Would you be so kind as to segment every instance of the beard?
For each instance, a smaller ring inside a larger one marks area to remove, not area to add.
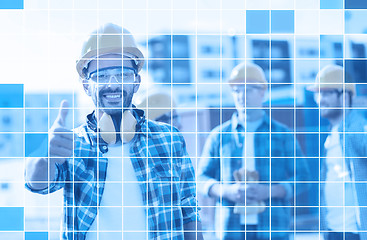
[[[321,117],[328,119],[333,119],[338,117],[343,114],[343,110],[342,109],[326,108],[322,109],[321,107],[320,113]]]
[[[129,92],[120,88],[112,90],[112,89],[107,88],[107,89],[100,90],[98,94],[98,97],[95,102],[96,102],[96,106],[104,112],[109,115],[122,115],[122,113],[130,108],[131,106],[133,95],[134,94],[132,90]],[[121,95],[122,97],[122,102],[120,99],[116,99],[116,101],[110,101],[106,99],[105,99],[104,95],[106,95],[107,94],[112,94]]]

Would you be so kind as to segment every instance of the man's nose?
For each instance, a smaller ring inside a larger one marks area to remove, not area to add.
[[[120,84],[116,76],[115,75],[111,75],[109,78],[108,85],[107,83],[108,87],[115,88],[116,88],[120,87],[121,83]]]

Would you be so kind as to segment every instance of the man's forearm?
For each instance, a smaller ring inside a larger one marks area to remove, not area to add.
[[[228,188],[232,185],[228,184],[223,184],[215,183],[210,187],[208,195],[211,197],[218,198],[222,198],[220,197],[227,198],[228,198]]]
[[[285,188],[280,184],[276,184],[271,186],[271,197],[274,198],[285,198],[287,194],[287,192]]]
[[[202,227],[201,222],[193,221],[186,224],[184,224],[184,239],[187,240],[203,240],[202,229]]]
[[[222,196],[221,193],[220,188],[220,184],[216,183],[212,185],[209,189],[208,195],[211,197],[218,198],[220,198]]]
[[[47,188],[49,185],[49,180],[51,179],[55,179],[55,164],[50,164],[50,167],[47,158],[29,158],[26,163],[25,174],[25,179],[28,184],[31,188],[35,190],[39,190]],[[50,172],[50,177],[49,175]]]

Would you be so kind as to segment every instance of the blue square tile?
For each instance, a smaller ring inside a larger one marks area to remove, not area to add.
[[[320,8],[323,9],[343,9],[343,0],[320,0]]]
[[[23,9],[24,7],[24,1],[22,0],[1,0],[0,3],[0,9]]]
[[[274,33],[294,33],[294,11],[292,10],[274,10],[272,11],[271,12],[271,32]]]
[[[22,207],[0,207],[0,231],[23,231],[24,229],[24,208]]]
[[[0,108],[23,108],[24,88],[23,84],[0,84]]]
[[[367,81],[367,60],[363,59],[346,59],[345,62],[345,83],[364,83],[364,85]]]
[[[365,0],[345,0],[345,9],[367,9],[367,1]]]
[[[28,157],[47,157],[48,153],[48,134],[47,134],[46,134],[27,133],[26,135],[25,133],[25,156]]]
[[[25,107],[28,108],[47,108],[49,104],[48,97],[49,97],[47,93],[39,93],[41,94],[33,93],[27,93],[27,90],[25,93]]]
[[[343,58],[344,52],[343,35],[321,35],[320,38],[320,57],[323,58]]]
[[[0,158],[17,157],[24,157],[24,147],[23,143],[24,139],[24,134],[22,133],[0,133]]]
[[[253,58],[264,58],[268,59],[270,56],[270,41],[268,37],[264,37],[266,38],[256,39],[251,39],[251,42],[250,42],[252,50]]]
[[[367,14],[367,10],[362,9],[364,10],[346,10],[344,11],[345,23],[345,34],[366,34],[367,32],[366,28]]]
[[[48,240],[48,232],[25,232],[25,240]]]
[[[265,10],[247,10],[246,13],[246,32],[249,34],[268,34],[269,32],[269,11]]]
[[[25,112],[25,131],[28,132],[47,132],[48,130],[48,113],[49,113],[48,109],[26,109]]]
[[[23,119],[24,111],[23,109],[10,109],[4,108],[6,109],[0,109],[0,132],[10,132],[8,133],[15,132],[20,132],[20,133],[24,131],[24,123]]]

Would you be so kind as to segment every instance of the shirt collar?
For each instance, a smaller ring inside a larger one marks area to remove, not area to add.
[[[243,122],[239,121],[238,116],[237,110],[232,116],[231,120],[232,124],[232,132],[236,132],[240,130],[242,127],[244,130],[245,126],[243,126]],[[263,125],[263,124],[267,124],[268,125],[270,120],[267,114],[264,113],[262,118],[262,122],[259,127]]]

